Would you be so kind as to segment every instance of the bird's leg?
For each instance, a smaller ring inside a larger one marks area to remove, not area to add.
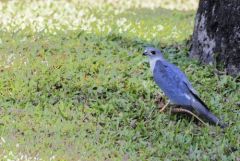
[[[177,113],[187,113],[193,116],[194,117],[206,126],[208,126],[205,122],[192,112],[189,110],[182,108],[172,108],[172,110],[170,111]]]
[[[170,102],[169,100],[160,110],[160,112],[163,112],[169,104]]]

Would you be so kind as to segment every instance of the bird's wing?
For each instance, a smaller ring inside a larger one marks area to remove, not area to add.
[[[167,96],[174,102],[178,104],[189,104],[190,106],[190,96],[186,98],[186,94],[190,93],[187,88],[183,85],[183,81],[181,72],[177,67],[166,61],[160,60],[158,60],[155,65],[154,70],[154,80]]]
[[[194,88],[193,90],[189,88],[188,84],[185,83],[186,87],[187,87],[194,98],[196,100],[200,103],[207,109],[209,110],[208,106],[202,101],[198,95],[198,93],[197,95],[194,91],[193,93]]]
[[[168,64],[163,61],[158,60],[155,65],[153,73],[154,73],[154,79],[155,81],[162,90],[169,93],[173,93],[178,89],[174,88],[173,89],[174,85],[175,87],[176,81],[180,81],[180,79],[175,79],[176,75],[172,70]]]
[[[163,61],[163,66],[166,66],[168,71],[167,73],[171,72],[171,76],[172,75],[176,74],[175,75],[180,82],[186,86],[182,88],[184,88],[188,92],[190,96],[193,100],[191,104],[192,107],[202,116],[209,121],[213,123],[221,126],[222,127],[226,126],[222,123],[220,121],[215,115],[211,113],[207,105],[201,100],[196,91],[192,86],[191,84],[184,73],[176,66],[170,63],[165,61],[164,63]]]
[[[195,95],[198,95],[198,92],[193,88],[191,84],[188,80],[187,78],[183,80],[185,81],[184,82],[192,93]],[[185,75],[185,77],[186,77],[186,76]]]
[[[184,85],[185,85],[188,90],[196,100],[200,102],[203,106],[205,106],[206,109],[209,109],[207,105],[202,101],[198,95],[198,93],[192,86],[186,75],[176,66],[173,64],[169,63],[175,74],[178,74],[179,78],[180,76],[182,80]]]
[[[179,77],[188,88],[191,92],[192,93],[195,95],[198,95],[198,93],[192,86],[190,82],[185,74],[185,73],[182,72],[178,67],[173,64],[170,63],[166,61],[163,63],[170,67],[172,73]]]

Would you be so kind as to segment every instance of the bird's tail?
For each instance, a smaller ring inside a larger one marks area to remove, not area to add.
[[[195,102],[194,100],[192,105],[195,110],[200,116],[201,117],[205,119],[209,122],[216,125],[221,126],[219,127],[223,128],[227,126],[219,120],[215,115],[211,113],[206,104],[197,97],[198,98],[194,97],[196,98]]]

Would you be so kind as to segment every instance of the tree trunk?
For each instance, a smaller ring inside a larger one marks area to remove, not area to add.
[[[200,0],[198,10],[195,19],[195,24],[190,53],[190,57],[199,59],[202,63],[211,64],[215,65],[217,69],[221,70],[225,69],[227,73],[235,76],[240,73],[240,0]]]

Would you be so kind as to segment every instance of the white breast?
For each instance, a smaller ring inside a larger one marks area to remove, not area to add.
[[[150,58],[149,60],[150,66],[152,73],[153,73],[155,65],[158,60],[160,60],[160,58]]]

